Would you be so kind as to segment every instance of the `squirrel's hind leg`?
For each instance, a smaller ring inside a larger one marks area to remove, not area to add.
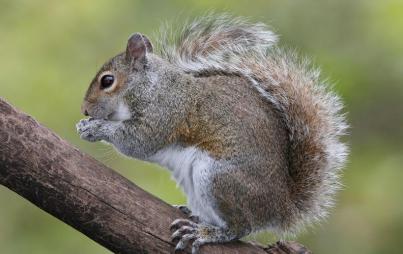
[[[176,241],[179,240],[175,248],[175,251],[184,250],[188,245],[191,240],[193,240],[192,247],[192,254],[197,254],[199,251],[199,247],[207,243],[223,243],[238,239],[249,233],[247,232],[237,233],[225,227],[219,227],[204,223],[199,224],[192,221],[188,219],[176,219],[171,225],[171,230],[175,230],[172,236],[172,241]]]

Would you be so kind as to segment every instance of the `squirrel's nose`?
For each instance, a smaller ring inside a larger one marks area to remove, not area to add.
[[[81,106],[81,110],[82,114],[86,115],[84,116],[89,116],[88,109],[88,104],[85,100]]]

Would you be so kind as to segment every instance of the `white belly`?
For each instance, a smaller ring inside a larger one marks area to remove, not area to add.
[[[176,145],[171,145],[159,151],[148,159],[149,161],[158,163],[162,166],[167,168],[172,172],[172,176],[188,197],[188,206],[192,211],[193,214],[199,216],[202,221],[219,226],[223,226],[224,223],[213,209],[213,205],[214,199],[211,194],[210,187],[210,178],[218,166],[218,162],[212,158],[205,152],[195,147],[186,147],[186,148]]]

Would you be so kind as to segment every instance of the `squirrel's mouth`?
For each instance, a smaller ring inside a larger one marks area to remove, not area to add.
[[[106,121],[117,122],[128,120],[133,118],[133,114],[130,112],[128,107],[122,104],[115,108],[107,111],[103,108],[100,108],[104,110],[94,110],[87,115],[91,117],[90,118],[98,119],[102,119]]]

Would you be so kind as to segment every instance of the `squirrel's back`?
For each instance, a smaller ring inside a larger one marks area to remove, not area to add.
[[[305,224],[317,221],[326,216],[327,210],[333,203],[334,192],[339,188],[339,172],[345,162],[347,151],[347,147],[339,140],[345,133],[347,126],[343,116],[340,112],[342,107],[339,97],[329,90],[328,85],[320,79],[318,70],[311,68],[307,60],[300,60],[294,52],[285,50],[276,46],[277,37],[262,23],[252,24],[244,20],[223,15],[219,16],[210,15],[185,25],[179,32],[165,32],[159,40],[162,57],[186,72],[196,76],[202,76],[226,74],[232,74],[246,78],[250,84],[276,111],[283,123],[288,134],[289,144],[289,165],[288,172],[291,179],[289,186],[292,201],[297,208],[294,225],[284,231],[293,232]]]

